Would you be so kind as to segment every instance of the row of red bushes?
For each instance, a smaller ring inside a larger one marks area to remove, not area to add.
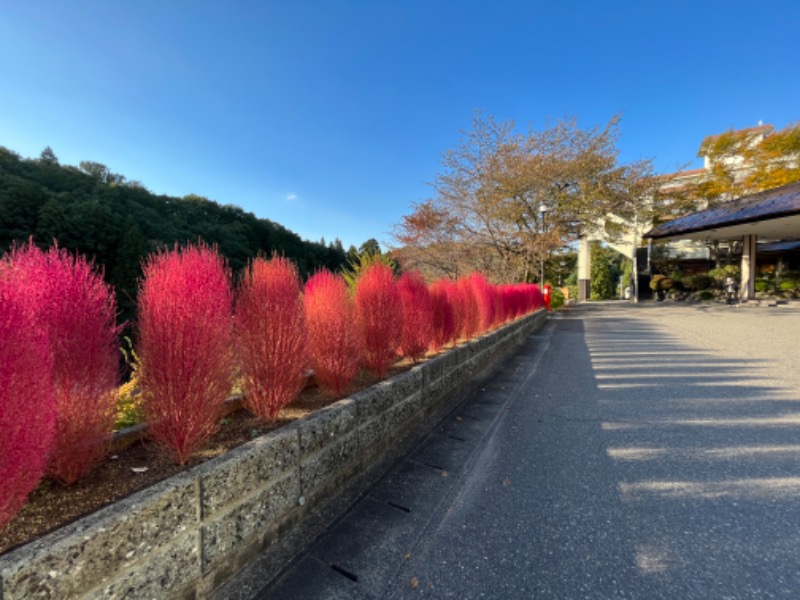
[[[479,273],[454,281],[439,280],[428,287],[417,272],[396,277],[388,266],[377,261],[361,271],[351,291],[343,277],[323,270],[310,278],[303,288],[294,264],[283,258],[253,260],[234,291],[230,269],[215,249],[200,245],[155,253],[145,262],[138,301],[138,370],[143,410],[152,435],[181,465],[214,432],[236,372],[242,377],[246,406],[261,419],[271,420],[301,392],[309,366],[321,388],[336,398],[345,394],[362,366],[383,377],[398,355],[417,361],[426,353],[471,337],[541,307],[542,299],[537,287],[525,284],[493,286]],[[78,480],[103,457],[113,428],[118,380],[118,329],[115,323],[116,306],[113,292],[86,260],[55,247],[45,252],[31,244],[13,249],[0,263],[0,527],[24,505],[28,494],[45,474],[68,485]]]

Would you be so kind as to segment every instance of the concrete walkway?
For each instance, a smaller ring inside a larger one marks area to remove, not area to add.
[[[464,403],[359,498],[352,508],[256,598],[800,598],[800,310],[790,307],[760,308],[607,303],[584,306],[554,317],[493,375],[480,382],[464,399]]]

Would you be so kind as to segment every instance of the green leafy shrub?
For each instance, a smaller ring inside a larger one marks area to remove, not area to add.
[[[710,270],[708,274],[720,284],[728,277],[731,277],[738,281],[741,278],[740,267],[736,265],[729,265]]]
[[[713,291],[709,290],[703,290],[698,293],[698,298],[702,301],[710,301],[714,299],[714,295]]]
[[[769,285],[768,281],[767,281],[763,279],[759,279],[761,280],[756,280],[755,285],[755,291],[758,292],[766,292],[768,289]]]
[[[573,301],[577,301],[579,296],[578,286],[576,285],[569,285],[565,287],[567,287],[568,293],[569,298],[573,300]]]
[[[673,288],[673,282],[672,278],[664,275],[656,274],[651,279],[649,286],[654,291],[667,291]]]
[[[118,398],[116,407],[115,426],[115,431],[136,425],[144,421],[141,399],[138,389],[140,384],[138,378],[135,373],[129,381],[118,389]]]
[[[556,310],[565,304],[565,297],[563,293],[560,289],[553,288],[551,292],[551,309]]]
[[[678,271],[674,271],[668,277],[673,281],[671,288],[674,291],[683,291],[687,289],[685,282],[687,278],[691,277],[691,275],[686,275]]]
[[[693,274],[685,277],[683,282],[686,289],[693,291],[698,291],[710,289],[716,287],[716,280],[711,276],[707,274]]]

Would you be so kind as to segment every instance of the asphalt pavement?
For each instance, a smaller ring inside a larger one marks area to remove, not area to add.
[[[462,403],[358,496],[357,500],[275,578],[263,583],[255,598],[601,598],[800,598],[800,368],[800,311],[793,306],[739,307],[615,303],[589,304],[555,315],[495,372],[466,389]]]

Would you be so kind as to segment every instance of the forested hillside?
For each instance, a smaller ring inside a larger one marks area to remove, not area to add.
[[[180,198],[152,194],[139,183],[130,181],[99,163],[87,161],[81,162],[80,168],[60,165],[52,149],[45,149],[39,159],[25,159],[0,145],[0,248],[5,251],[16,241],[26,241],[31,235],[36,243],[44,247],[57,240],[60,246],[86,255],[104,268],[106,279],[117,288],[118,301],[124,313],[129,313],[134,302],[142,258],[154,249],[200,239],[218,246],[236,272],[245,266],[248,260],[261,252],[267,255],[277,252],[294,261],[303,277],[323,266],[335,271],[345,264],[347,254],[338,240],[328,245],[306,241],[277,223],[258,218],[236,206],[219,204],[203,197],[192,195]]]

